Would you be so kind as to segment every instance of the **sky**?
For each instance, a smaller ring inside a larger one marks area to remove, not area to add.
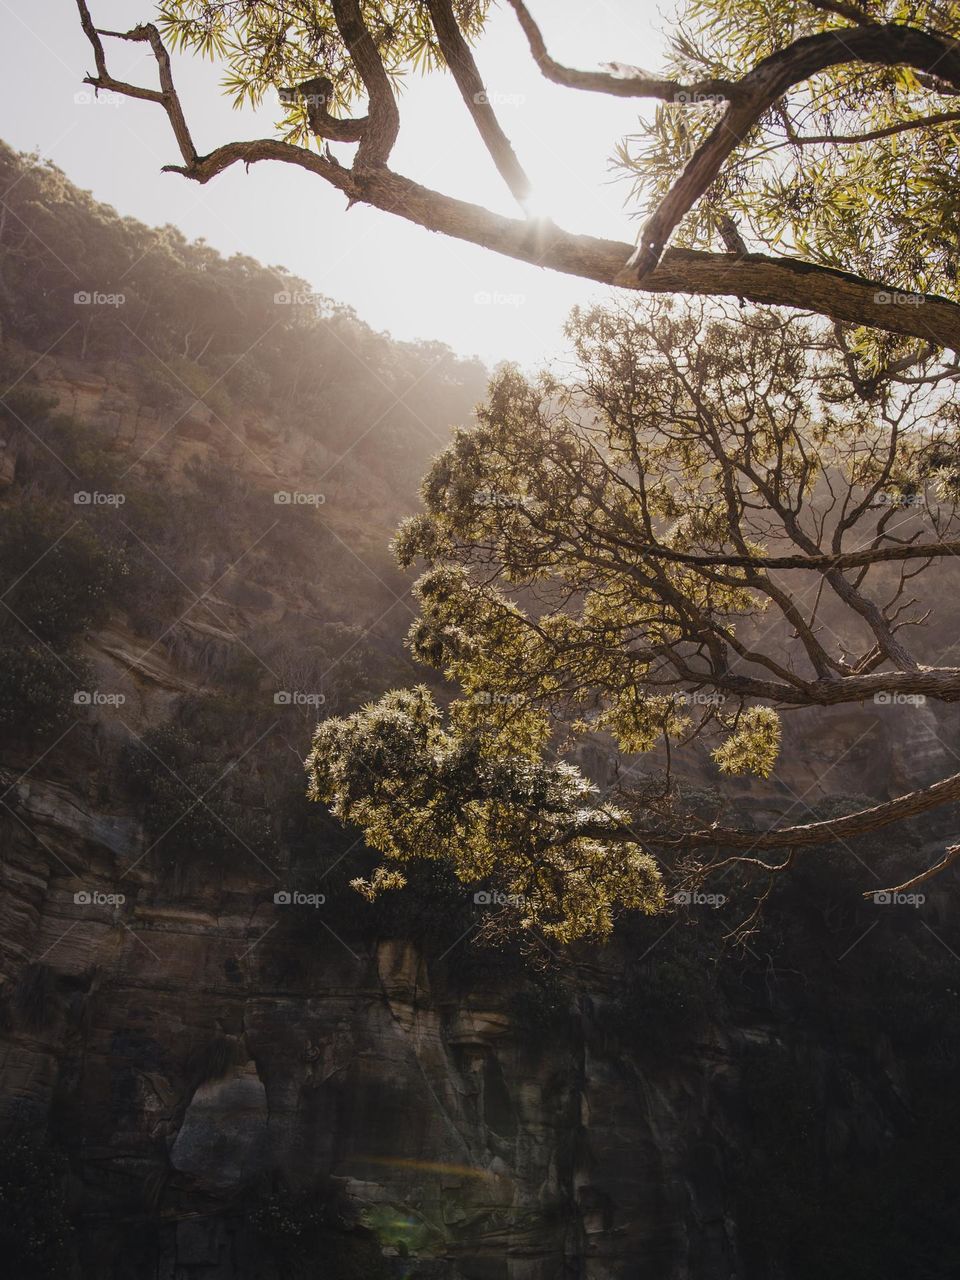
[[[606,296],[603,287],[531,266],[414,226],[395,216],[360,205],[345,213],[345,198],[318,177],[281,163],[234,167],[204,186],[159,170],[180,160],[165,114],[157,105],[84,91],[83,76],[94,69],[92,51],[80,29],[74,0],[0,0],[0,136],[18,150],[35,150],[58,165],[71,180],[120,212],[152,225],[173,223],[189,238],[202,238],[223,254],[241,253],[302,275],[316,291],[354,307],[364,321],[399,338],[442,340],[463,355],[478,355],[490,365],[506,358],[531,367],[563,352],[562,323],[571,306]],[[619,138],[634,131],[643,103],[572,91],[550,84],[537,72],[511,9],[501,2],[475,52],[490,96],[535,186],[540,207],[564,228],[633,242],[639,226],[625,206],[629,186],[614,180],[608,161]],[[417,181],[516,217],[517,211],[494,169],[448,74],[409,78],[400,100],[401,132],[390,166]],[[663,23],[652,0],[530,0],[554,58],[587,70],[613,59],[651,69],[659,63]],[[174,77],[199,151],[233,139],[271,135],[280,108],[236,111],[219,87],[221,69],[194,57],[174,58]],[[155,87],[155,65],[143,45],[108,40],[108,64],[114,77]],[[97,27],[125,30],[154,17],[154,0],[89,0]],[[339,160],[348,164],[353,148],[334,147]]]

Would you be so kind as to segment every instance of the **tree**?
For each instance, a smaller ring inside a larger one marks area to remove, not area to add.
[[[300,166],[342,191],[351,203],[364,202],[421,225],[551,269],[647,292],[738,296],[755,302],[804,307],[838,320],[956,349],[960,344],[955,253],[958,226],[955,181],[960,84],[960,13],[944,0],[692,0],[671,41],[671,65],[662,77],[614,62],[602,71],[580,71],[557,64],[524,0],[509,0],[540,72],[559,86],[658,104],[652,125],[617,151],[621,169],[634,180],[643,224],[638,246],[568,233],[550,221],[531,217],[507,218],[414,182],[388,167],[401,122],[394,86],[406,72],[444,67],[452,73],[469,115],[512,197],[527,207],[531,184],[495,114],[471,50],[488,14],[488,0],[394,0],[386,6],[357,0],[299,0],[279,8],[269,0],[163,0],[159,27],[145,22],[124,33],[97,29],[85,0],[76,0],[97,67],[87,84],[157,103],[167,113],[183,162],[166,168],[205,183],[233,164],[272,160]],[[199,155],[174,85],[168,48],[222,59],[235,102],[257,104],[276,93],[284,111],[275,137],[229,142]],[[104,38],[146,43],[157,61],[159,90],[116,80],[108,70]],[[333,157],[330,142],[357,146],[349,168]],[[734,215],[742,216],[755,253],[738,229]],[[345,115],[365,96],[365,114]]]
[[[820,322],[763,309],[723,316],[715,304],[661,302],[574,313],[569,328],[579,363],[575,380],[529,379],[513,368],[500,372],[473,428],[458,431],[423,482],[424,512],[402,525],[396,545],[401,564],[426,563],[416,589],[422,611],[408,638],[415,657],[443,671],[459,692],[444,713],[425,688],[395,692],[352,716],[320,723],[308,765],[313,796],[359,827],[388,861],[365,891],[394,882],[404,861],[451,852],[462,880],[496,877],[524,905],[525,917],[563,939],[608,930],[617,907],[657,908],[663,892],[657,866],[679,857],[695,880],[732,863],[767,874],[787,865],[768,858],[872,831],[960,798],[960,773],[835,818],[763,830],[703,818],[675,777],[674,757],[698,742],[708,748],[715,773],[769,776],[780,750],[782,717],[841,703],[960,701],[960,668],[940,661],[927,623],[945,599],[917,576],[960,553],[958,408],[946,385],[920,367],[888,369],[867,387],[853,374],[844,341]],[[604,795],[576,767],[582,746],[610,734],[622,759],[616,784]],[[656,750],[661,775],[631,782],[631,757]],[[960,854],[950,848],[941,863],[895,888],[917,884]]]

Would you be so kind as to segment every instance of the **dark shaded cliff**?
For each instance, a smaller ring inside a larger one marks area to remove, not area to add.
[[[437,868],[412,875],[410,888],[369,906],[347,885],[372,859],[303,797],[302,758],[316,714],[348,710],[392,684],[417,679],[400,643],[412,615],[386,544],[430,454],[482,393],[482,370],[439,347],[396,344],[277,273],[117,219],[52,172],[2,152],[12,212],[0,238],[5,404],[0,522],[3,749],[0,755],[0,1105],[8,1139],[0,1159],[0,1242],[16,1276],[230,1280],[425,1278],[440,1280],[725,1280],[957,1276],[954,1067],[960,1038],[960,941],[952,882],[934,883],[920,907],[862,900],[903,844],[939,851],[957,819],[815,854],[771,893],[761,930],[739,951],[724,940],[743,903],[695,904],[654,920],[625,919],[606,947],[558,953],[537,940],[496,939],[487,927],[497,912]],[[784,810],[800,795],[845,807],[856,793],[946,767],[959,743],[951,712],[879,707],[866,732],[835,715],[793,734],[779,786]],[[74,293],[124,294],[122,305],[73,300]]]

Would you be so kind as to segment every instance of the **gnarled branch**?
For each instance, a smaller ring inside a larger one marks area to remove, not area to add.
[[[374,41],[363,20],[359,0],[332,0],[332,8],[338,29],[367,92],[369,102],[367,122],[361,137],[355,162],[357,169],[385,166],[399,133],[399,114],[393,89]]]
[[[890,294],[882,284],[851,273],[791,258],[754,254],[738,255],[668,248],[641,281],[625,266],[635,247],[623,242],[573,234],[551,222],[511,219],[421,185],[388,169],[378,158],[388,155],[398,128],[398,117],[391,87],[369,32],[359,30],[349,14],[357,12],[356,0],[336,0],[357,57],[362,60],[377,103],[377,125],[364,135],[353,170],[304,148],[272,139],[230,142],[201,157],[195,154],[174,89],[158,92],[114,80],[107,71],[102,46],[84,0],[77,0],[82,24],[94,50],[99,74],[88,83],[161,104],[169,116],[185,163],[164,168],[204,184],[235,163],[249,164],[270,160],[293,164],[324,178],[354,202],[363,202],[422,226],[535,265],[603,283],[653,293],[676,293],[743,298],[761,304],[785,306],[817,312],[833,319],[919,338],[949,349],[960,350],[960,305],[938,295],[902,295],[915,305],[890,305]]]
[[[906,65],[937,76],[960,88],[960,44],[950,37],[895,23],[865,25],[855,29],[832,30],[804,37],[758,63],[738,83],[738,91],[714,129],[697,150],[645,226],[630,263],[642,278],[656,266],[672,231],[718,176],[726,160],[747,136],[768,109],[790,88],[833,66],[854,62],[885,66]]]

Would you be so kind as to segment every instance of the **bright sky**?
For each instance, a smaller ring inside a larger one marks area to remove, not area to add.
[[[238,165],[205,186],[160,173],[161,164],[180,161],[165,115],[153,104],[134,101],[74,101],[94,63],[72,0],[0,0],[0,75],[6,91],[0,135],[18,150],[37,150],[60,166],[70,179],[116,209],[150,224],[175,223],[189,238],[203,238],[225,255],[240,251],[268,264],[282,264],[334,299],[348,303],[370,324],[405,339],[441,339],[463,354],[533,363],[561,351],[563,318],[573,304],[604,296],[600,287],[530,266],[413,226],[401,219],[360,205],[345,214],[345,199],[319,178],[282,164]],[[624,210],[627,184],[612,181],[608,161],[618,138],[633,131],[642,104],[563,89],[547,82],[537,73],[511,9],[498,6],[476,55],[502,123],[537,188],[539,201],[557,223],[569,229],[634,241],[637,225]],[[401,99],[401,135],[390,166],[424,184],[514,215],[514,207],[481,144],[449,75],[410,79]],[[555,59],[588,70],[610,59],[654,69],[659,63],[661,21],[653,0],[530,0]],[[272,110],[235,112],[219,89],[219,69],[192,57],[175,60],[174,75],[196,143],[202,152],[230,139],[270,135]],[[154,87],[156,70],[142,45],[107,40],[108,61],[115,77]],[[127,29],[154,16],[153,0],[89,0],[98,27]],[[333,148],[345,163],[353,148]]]

